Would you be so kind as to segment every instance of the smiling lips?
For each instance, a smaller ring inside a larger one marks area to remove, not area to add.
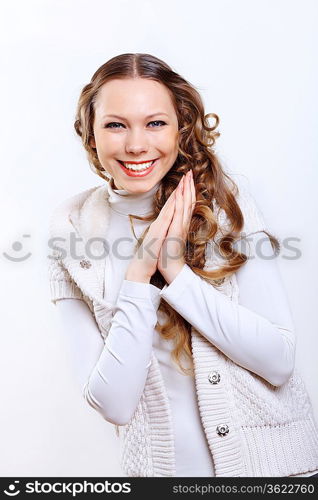
[[[154,159],[152,160],[147,160],[136,162],[138,161],[121,161],[119,160],[120,162],[124,164],[124,163],[129,164],[134,164],[138,165],[144,163],[148,163],[156,160]]]
[[[157,160],[150,160],[152,161],[142,162],[121,162],[120,160],[121,165],[122,165],[127,169],[140,172],[141,171],[149,169],[154,163]]]
[[[123,162],[119,161],[121,167],[128,176],[139,177],[147,175],[152,171],[156,162],[156,160],[150,160],[152,161],[144,162]]]

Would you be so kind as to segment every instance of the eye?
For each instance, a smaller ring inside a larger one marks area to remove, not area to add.
[[[110,123],[105,125],[105,128],[120,128],[118,127],[112,127],[112,125],[123,125],[120,123],[116,122],[112,122]]]
[[[119,128],[124,125],[118,122],[112,122],[105,125],[105,128]],[[153,121],[148,123],[151,124],[160,124],[160,126],[165,125],[167,124],[163,121],[157,120],[159,121]],[[156,125],[154,128],[158,128]],[[115,125],[117,126],[114,126]]]
[[[159,121],[161,120],[157,121],[153,121],[148,123],[156,123],[159,124],[157,123],[165,125],[166,123],[163,121]]]

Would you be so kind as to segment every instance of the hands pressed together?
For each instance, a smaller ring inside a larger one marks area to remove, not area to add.
[[[175,278],[185,264],[184,256],[186,247],[186,242],[192,215],[196,201],[196,196],[192,170],[190,170],[182,178],[177,187],[171,194],[162,208],[156,220],[151,224],[147,233],[141,245],[130,263],[126,273],[126,279],[131,280],[149,283],[152,276],[158,269],[168,284]]]
[[[173,280],[185,264],[184,254],[186,247],[186,242],[189,230],[192,214],[195,206],[196,198],[192,170],[190,170],[181,180],[178,186],[174,192],[173,200],[168,210],[167,221],[171,221],[165,238],[161,247],[158,259],[158,269],[165,279],[168,284]]]

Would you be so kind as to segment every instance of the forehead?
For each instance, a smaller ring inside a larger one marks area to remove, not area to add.
[[[159,111],[165,112],[170,114],[174,114],[174,108],[172,99],[168,90],[162,83],[148,79],[137,78],[135,79],[113,79],[103,85],[100,89],[96,101],[95,106],[96,116],[107,113],[112,114],[122,114],[127,117],[130,114],[148,114]]]

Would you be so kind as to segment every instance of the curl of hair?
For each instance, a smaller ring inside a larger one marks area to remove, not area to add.
[[[81,137],[82,143],[87,153],[89,163],[95,173],[105,180],[110,181],[100,162],[95,148],[91,146],[91,141],[94,137],[93,128],[95,113],[94,106],[100,89],[108,80],[117,79],[146,78],[164,84],[170,94],[178,120],[179,136],[179,152],[175,162],[162,180],[153,200],[153,213],[146,218],[130,214],[131,218],[151,221],[155,220],[166,201],[179,182],[182,176],[191,168],[196,190],[196,205],[193,213],[186,245],[185,262],[195,273],[217,288],[226,278],[237,271],[247,260],[247,256],[234,249],[233,244],[240,239],[240,233],[244,225],[243,214],[237,201],[238,187],[224,170],[214,150],[215,141],[221,134],[216,131],[220,118],[214,113],[205,114],[202,100],[196,88],[176,72],[163,61],[149,54],[137,53],[125,53],[110,59],[95,72],[90,81],[82,90],[78,102],[74,126],[76,133]],[[156,328],[164,339],[174,339],[174,348],[171,356],[183,374],[194,376],[191,343],[191,325],[162,298],[159,308],[167,317],[166,323],[161,325],[157,322]],[[227,264],[213,270],[204,270],[206,243],[212,239]],[[218,241],[214,240],[220,228],[217,215],[214,210],[214,202],[224,211],[229,222],[229,229]],[[150,282],[162,289],[166,282],[157,269]],[[263,231],[268,235],[273,248],[276,252],[280,249],[279,241],[270,233]],[[190,361],[190,368],[183,368],[181,361],[183,355]],[[137,243],[137,248],[141,245],[146,233],[147,229]],[[215,119],[214,126],[209,125],[209,118]]]

